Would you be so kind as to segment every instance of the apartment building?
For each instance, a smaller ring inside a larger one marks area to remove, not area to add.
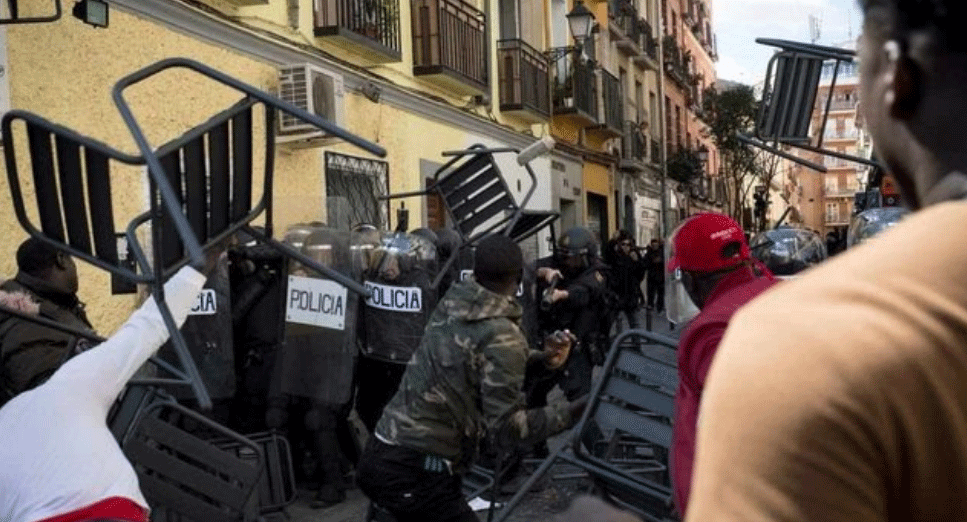
[[[586,4],[594,14],[596,25],[580,51],[556,56],[553,63],[552,112],[551,133],[559,140],[560,150],[572,153],[572,158],[560,158],[551,166],[556,169],[559,204],[562,214],[562,228],[580,223],[570,216],[583,213],[588,226],[597,237],[606,240],[619,229],[626,229],[641,241],[647,241],[658,234],[660,203],[658,192],[660,172],[658,117],[658,9],[656,0],[611,0]],[[552,50],[567,48],[570,36],[563,24],[565,11],[574,7],[561,0],[550,0],[552,19],[558,22],[551,29]],[[578,181],[583,187],[583,196],[578,188]]]
[[[834,232],[844,234],[853,213],[853,206],[856,193],[864,190],[870,167],[855,162],[830,156],[803,152],[801,156],[826,167],[827,173],[820,173],[799,165],[797,175],[803,187],[801,202],[802,219],[805,226],[823,233]],[[818,130],[823,124],[823,117],[831,87],[832,95],[823,133],[814,132],[816,145],[828,150],[860,157],[869,157],[871,152],[871,141],[868,134],[857,123],[857,110],[859,102],[858,67],[857,63],[843,63],[836,72],[834,63],[827,63],[823,68],[811,127]]]
[[[718,176],[719,158],[713,142],[706,135],[707,126],[702,113],[702,98],[705,90],[716,81],[714,62],[717,58],[715,36],[712,30],[712,13],[710,0],[662,0],[664,27],[662,43],[664,66],[663,97],[666,134],[666,153],[669,165],[678,164],[689,166],[684,173],[676,169],[677,190],[671,194],[672,207],[680,219],[700,211],[721,210],[724,197],[724,185]]]

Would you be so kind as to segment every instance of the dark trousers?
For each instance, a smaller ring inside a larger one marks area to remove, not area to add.
[[[649,278],[647,281],[647,301],[648,307],[660,311],[664,311],[664,297],[665,299],[664,282],[662,279],[657,279]]]
[[[528,409],[542,407],[547,405],[547,395],[556,385],[560,385],[567,399],[572,401],[590,392],[593,366],[586,346],[581,345],[581,349],[572,351],[563,368],[558,370],[547,370],[539,364],[528,367],[524,385]]]
[[[356,410],[361,420],[370,432],[372,433],[384,409],[397,390],[401,381],[406,368],[405,364],[387,362],[365,356],[361,356],[358,361],[357,372],[357,383]]]
[[[430,521],[453,522],[477,522],[478,518],[469,507],[462,491],[462,476],[452,473],[447,467],[439,465],[439,460],[427,462],[429,455],[404,447],[386,444],[371,436],[357,468],[357,484],[370,500],[391,514],[399,522],[421,522]]]
[[[640,328],[641,325],[639,320],[638,313],[639,308],[635,307],[636,308],[631,308],[620,310],[618,315],[618,319],[620,319],[621,315],[625,316],[627,320],[629,329],[635,329]]]

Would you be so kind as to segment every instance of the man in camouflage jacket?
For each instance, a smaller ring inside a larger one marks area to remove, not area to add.
[[[480,242],[475,252],[474,279],[453,285],[429,319],[421,344],[409,362],[400,387],[384,411],[357,469],[357,481],[365,494],[399,520],[477,521],[461,493],[461,475],[469,469],[485,436],[497,449],[532,444],[571,427],[584,407],[585,399],[527,410],[522,389],[527,364],[541,364],[552,367],[563,365],[574,339],[569,333],[547,339],[543,352],[530,350],[519,326],[522,310],[513,298],[521,275],[523,262],[519,246],[504,236],[491,236]]]

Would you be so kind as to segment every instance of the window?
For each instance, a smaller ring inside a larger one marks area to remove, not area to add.
[[[831,223],[836,223],[840,221],[840,208],[838,203],[826,203],[826,222]]]
[[[329,226],[336,228],[348,228],[364,223],[372,224],[378,228],[388,227],[389,202],[379,202],[378,197],[388,194],[388,162],[344,155],[327,151],[325,155],[326,175],[326,204]]]
[[[499,0],[500,7],[499,11],[500,21],[500,35],[501,39],[517,39],[521,37],[520,30],[520,18],[518,10],[518,4],[517,0]]]
[[[838,180],[836,175],[826,175],[824,179],[824,186],[826,193],[834,193],[838,191],[839,187]]]

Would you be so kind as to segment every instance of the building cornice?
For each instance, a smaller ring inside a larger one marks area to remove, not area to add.
[[[275,66],[297,63],[308,63],[342,75],[346,89],[355,92],[368,83],[376,84],[381,90],[380,103],[466,130],[480,133],[511,146],[524,148],[536,139],[480,116],[471,114],[418,92],[414,92],[389,82],[384,78],[317,49],[285,41],[277,35],[260,34],[237,23],[223,19],[179,0],[111,0],[111,6],[134,15],[154,21],[191,37],[230,49]]]

